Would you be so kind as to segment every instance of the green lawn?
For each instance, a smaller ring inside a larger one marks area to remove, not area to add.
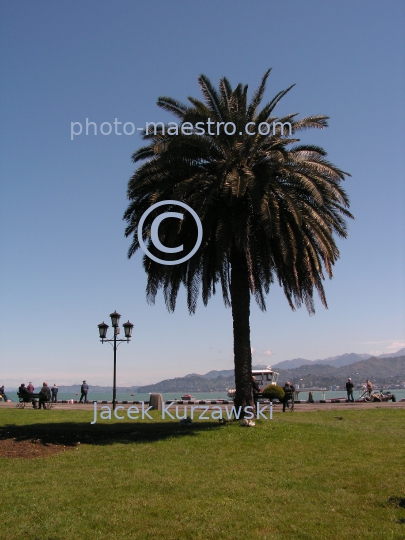
[[[6,540],[131,539],[293,539],[330,540],[379,539],[405,539],[405,409],[379,409],[276,414],[273,421],[259,421],[254,428],[241,428],[237,422],[225,425],[202,421],[194,423],[192,428],[182,428],[174,421],[162,422],[156,411],[154,421],[106,422],[91,426],[92,413],[85,411],[43,411],[2,409],[0,415],[3,436],[31,439],[36,437],[48,442],[81,441],[74,449],[45,458],[27,459],[1,458],[0,463],[1,478],[0,536]]]

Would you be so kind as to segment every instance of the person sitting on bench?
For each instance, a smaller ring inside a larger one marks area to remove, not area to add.
[[[45,404],[51,400],[51,392],[46,382],[44,382],[41,390],[39,393],[39,409],[41,409],[41,404],[44,410],[45,408]]]
[[[5,402],[9,401],[9,399],[5,392],[5,390],[4,385],[0,387],[0,402],[2,398],[4,401]]]
[[[37,408],[37,404],[36,400],[31,397],[32,392],[30,392],[27,388],[24,383],[22,383],[18,390],[20,396],[23,400],[24,403],[28,403],[31,402],[33,406],[33,408]]]

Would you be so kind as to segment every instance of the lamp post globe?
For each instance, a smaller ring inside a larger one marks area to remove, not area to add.
[[[99,331],[99,335],[101,340],[102,340],[106,339],[107,333],[107,331],[109,327],[109,325],[105,324],[103,320],[103,323],[102,323],[98,325]]]
[[[130,339],[132,334],[132,330],[134,326],[133,324],[129,322],[129,319],[127,322],[123,324],[125,336],[125,338],[129,340]]]
[[[114,312],[110,314],[111,321],[112,325],[114,328],[119,326],[119,322],[121,315],[115,311]]]

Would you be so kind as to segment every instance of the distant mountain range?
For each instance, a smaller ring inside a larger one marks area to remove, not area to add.
[[[338,367],[331,365],[319,363],[315,363],[288,370],[278,370],[280,374],[279,381],[283,384],[285,380],[291,380],[294,384],[298,384],[302,387],[326,387],[337,385],[343,388],[348,377],[351,377],[355,385],[360,385],[365,383],[366,379],[370,379],[375,386],[384,386],[404,383],[405,379],[405,355],[396,357],[384,358],[373,357],[350,364]]]
[[[298,358],[290,360],[285,360],[274,365],[273,368],[278,370],[293,369],[305,365],[321,364],[330,365],[336,367],[340,367],[371,358],[374,355],[363,353],[365,354],[346,353],[341,355],[313,361],[301,358]],[[376,358],[393,358],[403,356],[405,355],[405,347],[395,353],[378,355]]]
[[[319,364],[330,365],[338,368],[339,367],[350,365],[356,362],[366,360],[374,356],[370,354],[345,353],[344,354],[314,361],[302,358],[298,358],[290,360],[285,360],[273,365],[272,368],[278,371],[295,369],[304,365],[312,365]],[[185,376],[187,377],[194,377],[196,376],[211,379],[216,378],[220,376],[225,377],[233,376],[234,369],[230,369],[226,370],[214,370],[210,371],[204,375],[193,373]],[[395,353],[389,354],[383,354],[376,357],[377,358],[393,358],[403,356],[405,355],[405,347]],[[256,366],[253,366],[253,369],[262,369],[266,368],[266,365],[260,365]]]
[[[279,372],[279,383],[283,384],[285,380],[290,380],[301,387],[327,387],[335,385],[344,386],[348,376],[352,378],[355,385],[363,384],[368,377],[375,385],[385,385],[400,384],[405,381],[405,348],[390,356],[382,355],[376,358],[370,355],[351,353],[316,361],[297,359],[281,362],[272,367]],[[229,370],[212,370],[204,375],[192,374],[177,378],[165,380],[155,384],[139,387],[137,392],[156,392],[160,393],[177,392],[222,392],[234,386],[234,369]],[[293,366],[296,361],[300,366],[280,369],[281,366]],[[265,365],[255,365],[252,369],[265,369]]]

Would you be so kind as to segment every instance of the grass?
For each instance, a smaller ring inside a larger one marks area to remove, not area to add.
[[[2,409],[1,424],[17,439],[38,437],[47,442],[79,440],[82,444],[72,450],[45,458],[27,459],[0,459],[1,496],[0,517],[2,535],[9,540],[27,539],[58,540],[74,538],[90,540],[161,539],[165,540],[200,539],[354,540],[359,539],[404,540],[405,533],[405,409],[379,409],[276,414],[273,421],[259,421],[254,428],[241,428],[237,422],[225,425],[196,421],[191,429],[181,427],[174,421],[164,422],[156,416],[155,421],[105,422],[90,426],[92,413],[85,411],[42,411]]]

